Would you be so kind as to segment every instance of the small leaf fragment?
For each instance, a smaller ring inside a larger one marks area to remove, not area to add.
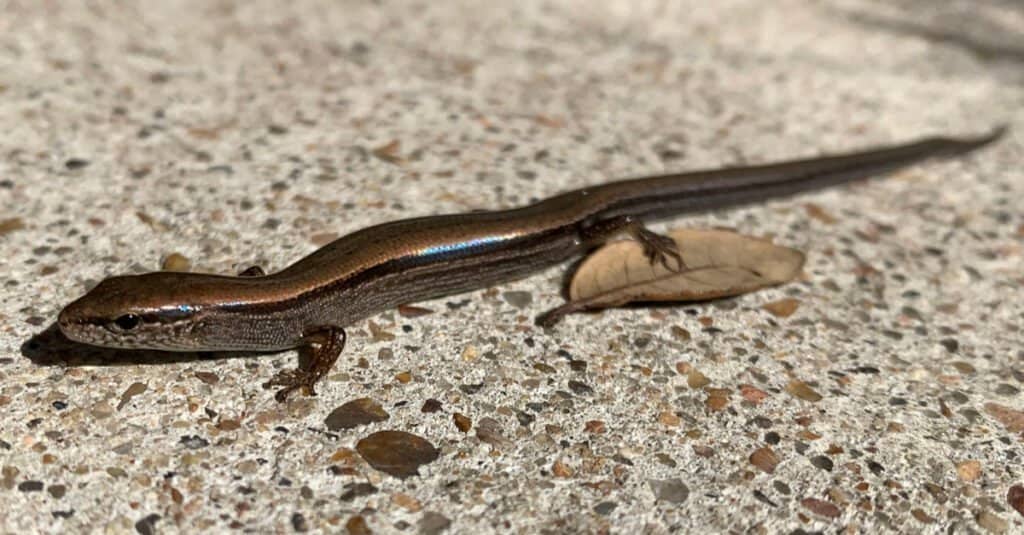
[[[585,259],[573,275],[569,290],[571,301],[537,318],[537,324],[549,328],[566,315],[579,311],[612,307],[639,301],[699,301],[741,294],[792,280],[800,273],[805,257],[800,251],[772,244],[767,241],[722,230],[700,230],[680,229],[668,234],[675,241],[685,266],[682,270],[672,271],[659,262],[652,263],[644,253],[643,245],[635,241],[618,241],[607,244]]]

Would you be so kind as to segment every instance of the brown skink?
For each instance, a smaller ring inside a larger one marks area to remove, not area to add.
[[[986,136],[958,138],[934,137],[899,145],[846,154],[761,165],[622,180],[571,191],[516,209],[406,219],[364,228],[336,240],[278,272],[267,275],[256,266],[238,276],[169,272],[110,277],[62,310],[57,321],[62,332],[72,340],[101,346],[181,351],[257,350],[270,351],[307,347],[312,353],[307,365],[280,374],[267,384],[282,387],[275,396],[281,401],[298,387],[312,395],[315,383],[333,366],[345,344],[345,326],[398,305],[463,292],[515,279],[570,259],[624,231],[642,241],[652,261],[678,256],[672,241],[642,227],[645,220],[742,204],[848,182],[897,170],[928,158],[954,156],[980,148],[998,139],[1006,129],[1001,127]]]

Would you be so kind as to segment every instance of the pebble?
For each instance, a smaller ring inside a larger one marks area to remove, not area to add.
[[[453,420],[455,425],[457,429],[463,433],[467,433],[471,429],[472,425],[472,421],[469,417],[457,412],[453,413]]]
[[[1007,532],[1009,528],[1009,523],[1001,517],[993,513],[986,511],[982,511],[976,515],[975,519],[979,525],[985,529],[990,533],[997,534],[1002,534]]]
[[[425,511],[418,523],[419,532],[423,535],[437,535],[447,530],[451,524],[451,520],[442,514],[431,511]]]
[[[425,400],[421,408],[421,413],[432,413],[441,411],[443,407],[441,401],[431,398],[426,400]]]
[[[332,431],[336,431],[387,420],[390,416],[377,401],[370,398],[360,398],[348,402],[334,409],[325,419],[325,425]]]
[[[690,370],[687,376],[687,386],[692,389],[700,389],[710,384],[712,382],[705,375],[695,368]]]
[[[956,468],[957,475],[962,481],[971,482],[977,480],[981,472],[981,462],[974,460],[968,460],[957,463]]]
[[[767,303],[761,306],[762,308],[777,317],[786,318],[792,315],[798,308],[801,302],[799,300],[791,298],[787,298]]]
[[[513,306],[521,309],[529,307],[533,301],[533,296],[531,292],[523,291],[506,291],[502,293],[503,299],[508,303]]]
[[[511,441],[503,436],[501,424],[496,420],[489,417],[484,417],[478,422],[476,435],[478,439],[497,448],[505,448],[512,445]]]
[[[1022,516],[1024,516],[1024,485],[1018,485],[1020,484],[1011,486],[1008,490],[1006,498],[1008,504]]]
[[[840,516],[841,510],[836,505],[826,501],[814,498],[807,498],[801,501],[801,505],[816,514],[822,516],[830,518],[836,518]]]
[[[172,252],[164,257],[161,262],[161,269],[166,271],[183,272],[187,272],[191,270],[191,262],[188,258],[181,254],[176,252]]]
[[[797,380],[791,380],[786,387],[786,392],[799,399],[811,402],[817,402],[821,400],[822,396],[804,382]]]
[[[649,480],[648,483],[657,499],[663,501],[671,503],[680,504],[686,501],[690,492],[687,486],[678,478],[663,480]]]
[[[749,456],[749,462],[764,472],[769,474],[774,473],[775,469],[780,461],[779,457],[776,454],[770,447],[765,446],[757,449]]]
[[[373,468],[400,478],[406,478],[418,474],[418,468],[437,459],[440,453],[432,444],[425,439],[416,435],[402,431],[388,430],[374,433],[358,441],[355,449]]]

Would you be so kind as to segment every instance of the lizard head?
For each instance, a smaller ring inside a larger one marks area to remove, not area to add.
[[[215,280],[236,280],[231,277],[190,273],[154,272],[140,275],[117,276],[106,279],[84,295],[66,306],[59,314],[58,325],[63,334],[72,340],[99,346],[130,349],[150,349],[180,351],[201,350],[209,346],[204,333],[204,314],[214,301],[210,299],[211,293],[201,291]]]

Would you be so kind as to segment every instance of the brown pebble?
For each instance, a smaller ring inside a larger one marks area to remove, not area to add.
[[[8,219],[0,220],[0,236],[4,235],[11,232],[23,229],[25,228],[24,221],[20,218],[10,218]]]
[[[606,427],[604,422],[600,420],[590,420],[585,423],[584,430],[589,433],[594,434],[601,434],[606,431]]]
[[[211,385],[215,384],[219,382],[219,377],[216,373],[208,372],[195,372],[194,374],[196,378],[205,383]]]
[[[956,466],[956,471],[958,476],[962,481],[969,482],[977,480],[981,472],[981,463],[976,460],[969,460],[958,463]]]
[[[792,380],[787,384],[786,389],[787,392],[797,398],[805,401],[814,402],[819,402],[823,397],[805,383],[798,380]]]
[[[699,457],[709,458],[713,456],[716,451],[712,448],[707,446],[695,444],[692,445],[692,449],[696,455],[701,456]]]
[[[912,516],[920,522],[924,524],[931,524],[935,523],[935,519],[928,515],[926,512],[919,508],[916,508],[911,511]]]
[[[801,303],[799,300],[792,298],[787,298],[764,304],[762,308],[777,317],[784,318],[791,316],[797,309]]]
[[[425,439],[416,435],[402,431],[388,430],[374,433],[358,441],[356,448],[357,452],[374,468],[378,470],[400,478],[404,478],[418,474],[418,467],[436,460],[440,453],[432,444]]]
[[[488,417],[483,417],[477,424],[476,436],[483,442],[487,443],[497,448],[503,448],[511,446],[512,442],[505,438],[503,434],[501,424],[495,419]]]
[[[66,493],[66,486],[62,484],[58,484],[54,485],[50,485],[47,487],[47,491],[50,495],[56,499],[62,498]]]
[[[689,341],[692,337],[689,331],[679,326],[672,326],[671,332],[676,339],[680,341]]]
[[[164,256],[161,262],[161,269],[166,271],[187,272],[191,270],[191,263],[189,259],[180,253],[174,252]]]
[[[780,461],[779,457],[775,453],[770,447],[765,446],[754,451],[749,458],[749,462],[761,470],[766,473],[773,474]]]
[[[407,383],[411,382],[412,378],[411,373],[407,371],[401,372],[395,375],[395,379],[399,382],[403,384],[407,384]]]
[[[399,154],[400,144],[399,140],[395,139],[384,145],[372,149],[371,153],[376,157],[386,162],[394,164],[398,164],[402,162],[402,158]]]
[[[1024,486],[1020,485],[1012,485],[1008,491],[1006,499],[1009,505],[1021,515],[1024,516]]]
[[[132,398],[143,393],[147,390],[147,385],[139,382],[135,382],[129,386],[121,396],[120,400],[117,406],[117,410],[120,410],[131,401]]]
[[[729,405],[731,392],[729,389],[719,388],[708,388],[704,390],[707,392],[708,396],[705,402],[708,409],[713,412],[717,412],[725,409]]]
[[[658,416],[658,421],[663,425],[671,427],[676,427],[680,425],[681,420],[679,416],[672,411],[662,411]]]
[[[813,203],[805,203],[804,207],[807,214],[810,217],[828,225],[836,224],[837,220],[835,217],[818,205]]]
[[[472,425],[471,419],[467,416],[456,411],[453,415],[453,420],[455,425],[460,432],[467,433],[471,429]]]
[[[755,404],[759,404],[769,396],[766,392],[748,384],[743,384],[739,386],[742,397],[747,401]]]
[[[221,419],[215,426],[218,430],[225,431],[231,431],[239,429],[241,426],[241,422],[237,419]]]
[[[840,516],[841,510],[835,505],[827,501],[811,498],[806,498],[801,501],[801,505],[818,515],[830,518],[836,518]]]
[[[1004,519],[997,515],[988,511],[981,511],[976,517],[977,523],[991,533],[998,534],[1006,533],[1009,527],[1008,522]]]
[[[551,468],[552,473],[557,477],[562,478],[569,478],[573,476],[574,472],[572,468],[566,465],[559,460],[556,460],[553,464]]]
[[[1000,422],[1009,431],[1015,433],[1024,433],[1024,412],[1005,406],[995,403],[985,403],[984,408],[986,412]]]
[[[431,413],[438,412],[442,410],[442,403],[436,399],[431,398],[426,400],[425,400],[421,408],[421,413]]]
[[[414,513],[419,512],[422,508],[422,503],[415,498],[406,494],[399,492],[392,495],[392,499],[396,505],[398,505],[409,511]]]
[[[363,517],[359,515],[355,515],[348,520],[345,525],[346,530],[349,535],[371,535],[372,533]]]
[[[332,411],[325,419],[325,423],[329,430],[335,431],[354,428],[358,426],[387,420],[390,416],[377,401],[370,398],[359,398],[345,403]]]
[[[691,369],[687,376],[687,386],[692,389],[699,389],[705,387],[712,382],[702,373],[696,369]]]

